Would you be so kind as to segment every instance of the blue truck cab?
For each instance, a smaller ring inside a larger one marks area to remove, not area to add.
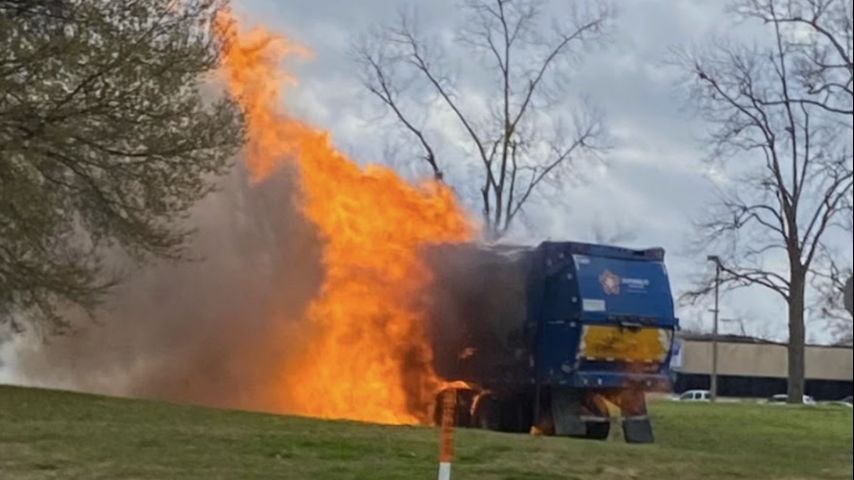
[[[545,242],[535,247],[496,246],[486,247],[473,245],[444,247],[434,261],[436,300],[431,323],[435,371],[448,380],[457,380],[458,400],[469,410],[457,423],[509,431],[537,430],[558,435],[606,438],[615,411],[622,417],[625,440],[632,442],[649,442],[653,439],[651,425],[646,414],[645,392],[667,390],[673,338],[678,325],[662,248],[638,250],[577,242]]]

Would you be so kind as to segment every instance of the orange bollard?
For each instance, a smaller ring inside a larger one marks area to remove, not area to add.
[[[453,443],[454,425],[456,401],[456,391],[452,389],[448,389],[443,394],[443,411],[441,429],[441,440],[439,462],[438,480],[451,480],[451,464],[453,456]]]

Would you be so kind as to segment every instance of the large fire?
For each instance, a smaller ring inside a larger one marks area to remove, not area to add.
[[[323,259],[325,277],[319,293],[307,310],[304,326],[310,333],[301,347],[282,368],[282,410],[298,414],[389,423],[422,423],[429,418],[428,408],[440,383],[431,366],[432,353],[424,331],[423,293],[432,275],[417,254],[427,244],[470,240],[475,230],[449,189],[434,181],[412,186],[388,168],[372,165],[362,168],[334,148],[328,133],[298,120],[284,112],[283,86],[296,83],[280,66],[284,56],[306,54],[307,50],[259,27],[242,33],[231,14],[222,14],[218,20],[217,31],[224,41],[223,73],[230,91],[246,113],[248,134],[247,163],[254,178],[261,181],[284,161],[294,162],[299,172],[300,184],[299,201],[305,216],[315,225],[324,242]]]

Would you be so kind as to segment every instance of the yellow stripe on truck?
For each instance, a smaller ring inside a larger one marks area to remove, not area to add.
[[[664,362],[671,342],[669,330],[654,328],[625,328],[608,326],[588,325],[583,327],[579,356],[582,358],[613,361],[636,362]]]

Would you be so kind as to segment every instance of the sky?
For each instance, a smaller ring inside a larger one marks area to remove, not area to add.
[[[634,235],[628,246],[639,247],[664,246],[674,294],[690,288],[692,278],[712,268],[702,255],[688,253],[693,219],[698,217],[714,198],[710,176],[719,175],[702,162],[704,125],[686,104],[677,87],[681,73],[666,62],[673,47],[701,44],[734,30],[724,11],[725,2],[694,0],[636,0],[618,3],[619,15],[610,32],[607,45],[588,54],[570,76],[566,106],[569,110],[580,94],[602,111],[614,148],[607,154],[605,164],[592,165],[584,171],[584,181],[567,184],[561,189],[559,203],[540,202],[527,211],[524,228],[516,229],[510,238],[531,243],[544,239],[591,241],[597,228],[614,232],[626,229]],[[247,24],[262,24],[312,49],[312,59],[289,64],[300,83],[289,95],[289,110],[303,119],[332,132],[335,144],[360,162],[390,162],[410,176],[406,165],[385,155],[390,140],[389,123],[378,122],[378,105],[361,86],[357,68],[350,53],[353,42],[372,27],[392,22],[401,8],[416,12],[420,30],[444,45],[449,69],[462,69],[470,63],[453,40],[460,24],[459,3],[454,0],[416,1],[410,0],[310,1],[236,0],[236,12]],[[783,340],[787,334],[783,300],[761,289],[725,294],[720,313],[724,319],[741,319],[744,323],[724,322],[720,329],[725,333],[740,333],[743,324],[746,333]],[[710,303],[678,311],[684,326],[695,329],[711,329]],[[489,87],[476,76],[465,84],[466,91],[475,98]],[[453,119],[439,117],[434,128],[453,141]],[[560,19],[570,2],[546,1],[549,14]],[[737,34],[761,39],[762,29],[750,24],[740,26]],[[815,321],[808,328],[808,339],[821,342],[828,338]],[[465,180],[464,173],[457,172],[458,180]],[[476,211],[477,205],[468,201],[469,207]]]

